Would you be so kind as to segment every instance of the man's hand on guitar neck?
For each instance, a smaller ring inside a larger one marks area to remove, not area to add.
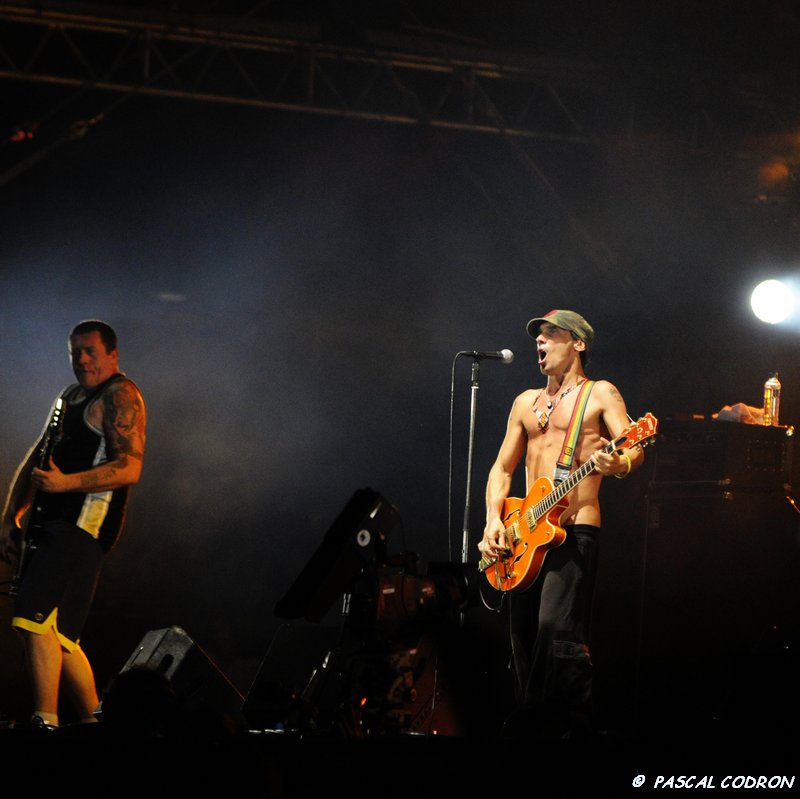
[[[603,476],[627,476],[638,463],[641,449],[638,445],[630,449],[619,449],[609,453],[603,450],[612,442],[602,437],[600,438],[601,448],[591,455],[591,459],[595,466],[596,471]]]

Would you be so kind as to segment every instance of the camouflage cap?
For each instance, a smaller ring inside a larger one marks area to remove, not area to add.
[[[526,328],[529,335],[535,338],[539,334],[540,324],[549,323],[568,331],[586,344],[587,350],[592,346],[594,339],[594,331],[590,324],[579,314],[570,310],[555,309],[550,311],[542,317],[533,318],[528,323]]]

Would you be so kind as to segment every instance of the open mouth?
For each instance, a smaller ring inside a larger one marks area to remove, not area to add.
[[[538,363],[541,364],[543,363],[545,359],[547,354],[545,350],[541,348],[537,350],[538,356]]]

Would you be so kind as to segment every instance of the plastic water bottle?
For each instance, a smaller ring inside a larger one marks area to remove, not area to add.
[[[779,426],[781,384],[778,379],[779,373],[774,371],[764,385],[764,410],[763,425]]]

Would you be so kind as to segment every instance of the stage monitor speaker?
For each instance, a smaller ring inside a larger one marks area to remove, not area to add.
[[[376,491],[366,488],[356,492],[326,533],[322,542],[295,582],[275,606],[275,616],[285,619],[297,619],[303,617],[309,621],[320,622],[339,596],[352,590],[355,581],[367,565],[385,560],[387,537],[399,520],[396,509]]]
[[[197,645],[180,626],[172,626],[168,628],[152,630],[146,633],[121,670],[120,674],[135,668],[147,668],[162,674],[166,677],[181,702],[183,708],[190,711],[214,711],[238,724],[243,721],[241,710],[244,697],[201,647]]]

